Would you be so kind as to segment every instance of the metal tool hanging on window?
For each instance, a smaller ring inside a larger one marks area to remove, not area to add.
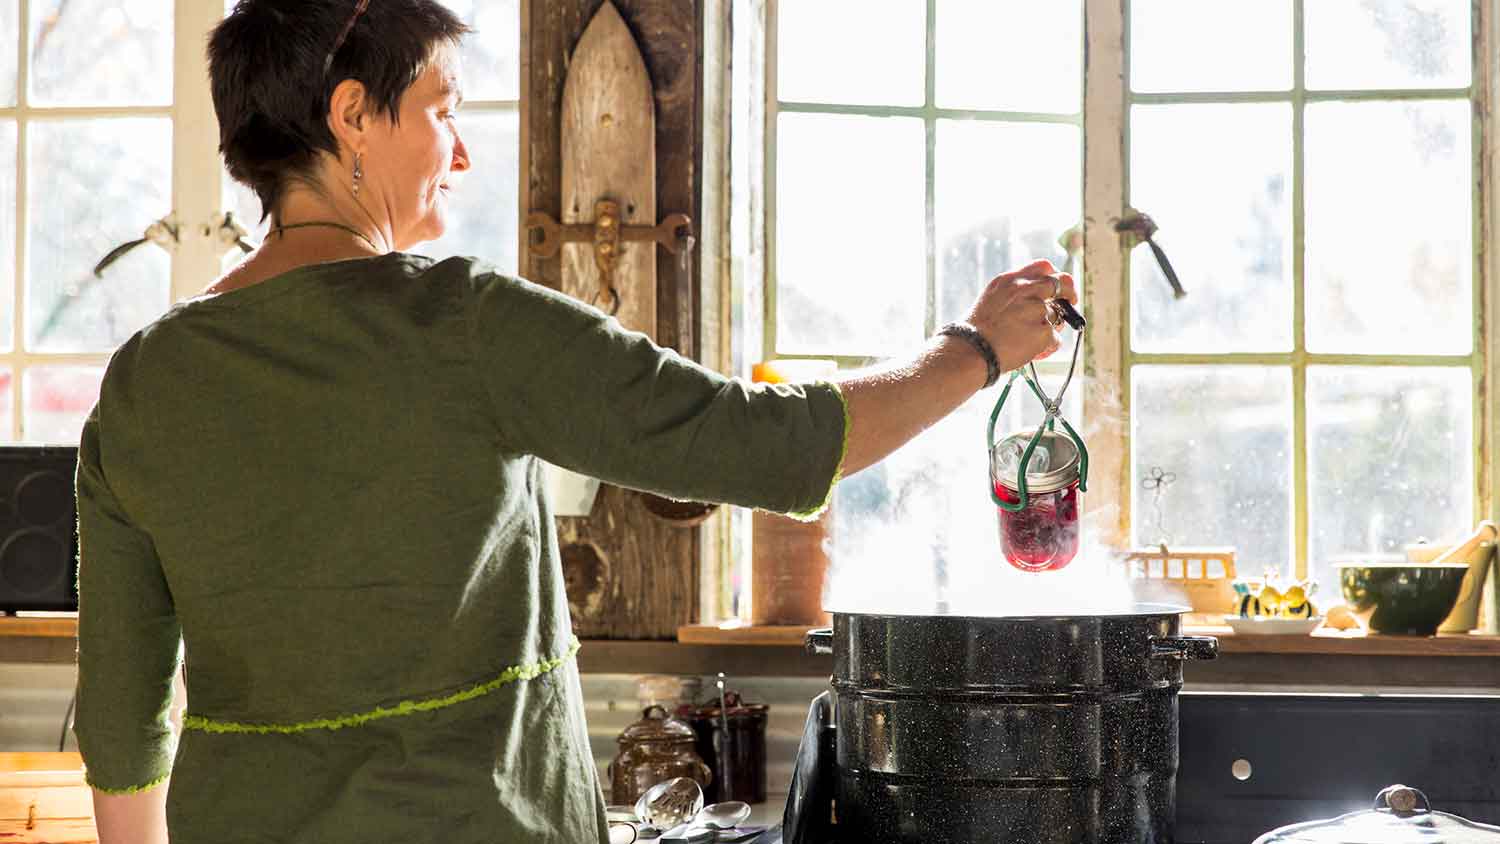
[[[97,278],[102,278],[103,271],[135,248],[148,242],[154,243],[170,253],[174,251],[180,242],[180,224],[174,212],[154,222],[147,227],[142,237],[116,246],[93,267],[92,274]]]
[[[1125,215],[1115,223],[1114,227],[1116,232],[1126,235],[1127,247],[1133,249],[1139,242],[1144,242],[1150,247],[1165,278],[1173,290],[1174,298],[1181,299],[1187,295],[1179,280],[1175,271],[1162,248],[1153,240],[1153,236],[1158,230],[1158,226],[1150,216],[1133,208],[1127,208]]]

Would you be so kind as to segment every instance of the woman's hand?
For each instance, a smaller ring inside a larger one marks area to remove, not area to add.
[[[985,383],[988,368],[980,352],[965,339],[940,335],[915,359],[840,380],[849,409],[849,427],[843,474],[847,477],[875,463],[963,404]],[[1072,277],[1058,273],[1049,261],[1037,261],[1019,270],[999,275],[985,287],[967,318],[993,348],[1003,374],[1057,349],[1060,342],[1056,327],[1048,321],[1047,299],[1058,298],[1077,303],[1077,294]]]
[[[1070,275],[1058,272],[1048,260],[1038,260],[1020,269],[1002,274],[991,280],[980,294],[966,320],[979,330],[995,351],[1003,374],[1058,350],[1060,339],[1057,327],[1049,322],[1047,300],[1057,298],[1076,304],[1078,299],[1074,281]]]

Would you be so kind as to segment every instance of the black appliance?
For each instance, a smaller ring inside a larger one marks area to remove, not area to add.
[[[1487,696],[1213,693],[1186,692],[1179,695],[1179,759],[1174,840],[1180,844],[1246,844],[1265,832],[1291,823],[1328,818],[1370,808],[1372,782],[1416,783],[1436,806],[1476,821],[1500,825],[1500,700]],[[826,692],[812,703],[781,828],[771,831],[756,844],[847,844],[831,821],[836,813],[832,797],[838,774],[834,753],[836,728]]]
[[[76,611],[78,607],[76,575],[77,550],[75,488],[77,447],[57,445],[0,446],[0,614],[27,611]]]

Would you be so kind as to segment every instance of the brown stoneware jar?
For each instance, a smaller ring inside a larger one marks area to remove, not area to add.
[[[611,803],[617,805],[633,805],[644,792],[657,783],[677,777],[689,777],[705,788],[713,781],[711,771],[694,749],[696,735],[689,725],[670,716],[661,705],[653,705],[644,709],[642,719],[626,728],[617,740],[621,750],[607,768],[611,784]]]

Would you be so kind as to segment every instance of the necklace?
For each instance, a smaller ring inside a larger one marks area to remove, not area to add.
[[[340,229],[358,237],[368,244],[372,250],[377,252],[381,251],[369,237],[359,230],[345,224],[333,221],[309,221],[275,226],[268,230],[267,237],[292,229],[321,226]]]

